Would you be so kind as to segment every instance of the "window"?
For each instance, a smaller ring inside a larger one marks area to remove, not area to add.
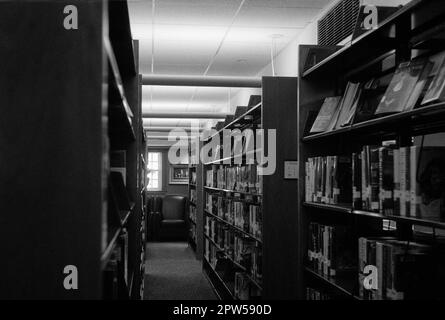
[[[162,189],[162,153],[160,152],[148,152],[148,172],[147,170],[148,185],[147,190],[150,191],[161,191]]]

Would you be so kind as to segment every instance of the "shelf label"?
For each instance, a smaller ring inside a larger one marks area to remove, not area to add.
[[[286,179],[297,180],[299,176],[299,161],[285,161],[284,164],[284,179]]]

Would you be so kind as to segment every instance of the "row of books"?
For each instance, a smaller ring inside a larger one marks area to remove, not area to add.
[[[346,87],[344,95],[326,98],[311,128],[309,133],[317,133],[330,131],[385,115],[409,111],[415,108],[444,100],[445,88],[445,51],[427,58],[423,58],[401,63],[396,70],[394,75],[386,75],[374,78],[362,83],[349,82]]]
[[[258,300],[261,296],[261,290],[252,283],[247,273],[239,270],[239,268],[235,267],[232,262],[207,239],[204,240],[204,256],[214,271],[224,283],[227,288],[236,299],[243,300]]]
[[[413,242],[396,240],[395,238],[363,238],[359,238],[359,274],[358,278],[359,284],[359,294],[362,299],[367,300],[392,300],[415,299],[426,299],[430,296],[435,296],[434,289],[434,278],[437,282],[436,272],[440,269],[438,262],[434,257],[433,249],[431,246]],[[372,277],[371,282],[366,282],[372,284],[372,280],[378,280],[373,286],[366,288],[364,284],[367,276]],[[374,275],[364,272],[366,266],[375,266],[376,270]]]
[[[190,189],[190,200],[188,200],[194,204],[198,203],[197,202],[197,190],[195,189]]]
[[[206,182],[205,186],[210,187],[241,192],[247,192],[257,194],[261,194],[262,190],[262,176],[258,172],[257,167],[254,163],[249,165],[236,166],[214,165],[206,171]]]
[[[205,228],[204,226],[205,234],[217,244],[223,251],[225,255],[245,268],[252,276],[260,282],[262,278],[262,251],[261,246],[257,242],[238,234],[224,224],[211,217],[206,217]]]
[[[317,289],[312,288],[310,287],[306,287],[306,300],[317,301],[319,301],[332,300],[332,296]]]
[[[361,152],[353,153],[351,157],[347,156],[334,156],[309,158],[306,164],[306,186],[305,201],[310,202],[333,204],[352,204],[353,209],[377,212],[383,215],[395,215],[419,218],[431,220],[442,220],[445,216],[445,147],[428,147],[420,145],[397,148],[393,142],[385,142],[380,146],[364,146]]]
[[[398,148],[393,144],[383,144],[383,146],[364,146],[361,153],[352,154],[353,169],[353,208],[378,212],[385,215],[396,215],[434,220],[442,220],[445,208],[444,204],[445,196],[445,148],[437,147],[426,147],[417,145]]]
[[[248,276],[245,272],[235,272],[234,294],[235,298],[239,300],[259,300],[261,296],[261,292],[258,287],[253,284],[250,280]]]
[[[351,244],[355,243],[350,232],[346,226],[328,226],[312,222],[309,224],[308,241],[308,266],[320,275],[328,277],[333,277],[345,274],[356,270],[357,262],[354,254],[354,250]]]
[[[329,156],[325,157],[321,157],[309,158],[305,165],[306,176],[305,177],[305,201],[329,204],[340,204],[351,203],[351,158],[347,156]]]
[[[262,238],[262,217],[261,206],[258,204],[251,203],[230,198],[226,198],[212,193],[206,193],[206,210],[231,224],[239,228],[257,238]]]
[[[103,272],[103,292],[105,300],[113,300],[127,297],[126,296],[125,290],[121,290],[128,285],[128,232],[124,228],[119,236],[117,244]]]

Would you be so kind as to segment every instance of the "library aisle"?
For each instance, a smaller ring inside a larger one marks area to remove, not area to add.
[[[279,299],[294,312],[301,310],[294,302],[318,301],[445,300],[445,82],[445,0],[55,0],[33,1],[0,0],[0,255],[0,300],[138,300],[150,315],[156,306],[164,306],[168,317],[218,311],[218,305],[231,315],[242,312],[266,315],[276,312]]]
[[[208,281],[203,274],[201,264],[197,261],[193,252],[188,243],[184,242],[149,242],[146,249],[147,255],[145,274],[145,287],[144,300],[216,300],[217,298],[212,289]]]

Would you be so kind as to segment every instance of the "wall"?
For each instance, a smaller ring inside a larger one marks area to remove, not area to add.
[[[177,185],[169,184],[169,177],[171,165],[168,159],[168,148],[148,148],[148,151],[153,152],[162,152],[162,191],[158,192],[149,192],[149,194],[164,195],[171,194],[188,196],[188,185]],[[188,162],[188,159],[184,159],[184,162]]]

